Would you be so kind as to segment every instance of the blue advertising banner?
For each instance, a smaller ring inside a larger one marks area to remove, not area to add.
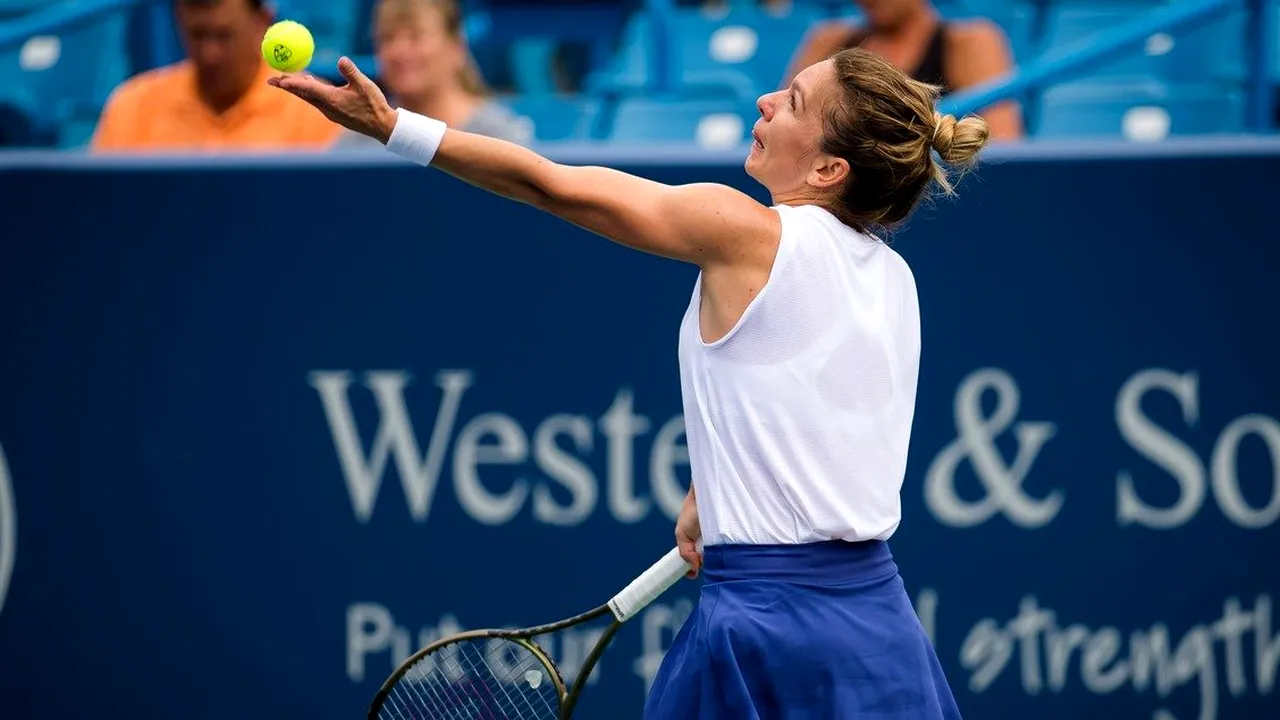
[[[428,171],[393,162],[271,158],[255,160],[21,160],[0,166],[0,602],[0,713],[4,718],[357,718],[397,662],[430,640],[461,629],[542,623],[595,607],[672,546],[672,525],[688,482],[674,339],[696,273],[691,267],[629,251],[537,212]],[[998,154],[951,199],[936,199],[892,240],[917,273],[925,351],[901,528],[891,545],[967,718],[1280,718],[1280,377],[1280,252],[1272,226],[1280,152],[1271,144],[1243,151]],[[624,628],[592,678],[579,717],[638,718],[647,684],[698,593],[698,581],[684,581]],[[595,157],[664,182],[727,182],[765,199],[733,162]],[[592,626],[552,638],[547,649],[565,669],[575,668],[601,629]]]

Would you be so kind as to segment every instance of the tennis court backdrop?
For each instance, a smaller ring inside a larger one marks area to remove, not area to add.
[[[687,266],[627,251],[525,208],[404,164],[321,159],[115,161],[32,157],[0,168],[4,214],[0,290],[0,718],[357,718],[393,664],[426,640],[460,628],[538,623],[589,608],[665,551],[688,477],[674,339],[695,273]],[[893,242],[914,267],[923,306],[924,352],[917,421],[895,554],[968,718],[1280,718],[1280,316],[1274,185],[1280,166],[1276,145],[1223,143],[1122,151],[1028,150],[994,159],[962,186],[963,197],[926,208]],[[581,718],[637,718],[646,684],[697,592],[685,581],[623,630],[583,700]],[[596,158],[669,182],[722,181],[754,191],[733,159]],[[549,648],[567,666],[595,639],[580,632]]]

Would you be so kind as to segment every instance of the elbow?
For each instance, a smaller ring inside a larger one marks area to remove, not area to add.
[[[577,193],[575,187],[574,168],[559,165],[550,161],[544,161],[543,166],[529,179],[527,191],[528,203],[542,210],[558,215],[574,204]]]
[[[537,184],[532,183],[527,185],[519,195],[524,202],[538,209],[555,214],[561,206],[553,194]]]
[[[502,179],[501,184],[494,189],[500,194],[510,199],[543,210],[552,211],[558,204],[555,187],[538,172],[527,172],[512,175]]]

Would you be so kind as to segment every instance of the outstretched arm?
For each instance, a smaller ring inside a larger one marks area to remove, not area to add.
[[[388,144],[402,154],[446,172],[473,185],[544,210],[588,230],[635,249],[706,266],[773,258],[780,231],[778,215],[735,189],[713,184],[670,186],[603,167],[577,167],[558,164],[529,149],[502,140],[450,129],[411,113],[392,110],[379,89],[347,59],[343,57],[338,66],[348,85],[336,88],[308,76],[283,76],[270,82],[312,103],[332,120]]]
[[[604,237],[639,250],[702,265],[734,262],[754,245],[780,234],[778,216],[738,190],[717,184],[666,185],[609,168],[592,166],[580,167],[557,164],[522,146],[491,138],[448,129],[431,165],[473,185],[539,208]]]

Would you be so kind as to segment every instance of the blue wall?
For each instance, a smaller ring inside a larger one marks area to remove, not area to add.
[[[688,267],[628,251],[438,174],[395,163],[323,159],[103,161],[20,157],[0,167],[0,448],[0,668],[0,716],[17,717],[357,718],[396,660],[442,629],[541,623],[595,606],[667,549],[686,478],[674,338],[695,272]],[[1280,407],[1274,185],[1280,162],[1276,146],[1228,147],[1191,152],[999,155],[962,186],[962,198],[926,207],[894,241],[916,271],[923,309],[924,358],[903,525],[893,544],[906,581],[969,718],[1185,718],[1273,718],[1280,714]],[[636,718],[649,672],[698,591],[685,581],[622,631],[582,704],[580,717]],[[672,165],[618,158],[633,170],[670,183],[709,180],[749,187],[736,163],[698,160]],[[549,647],[557,658],[581,657],[580,633]]]

